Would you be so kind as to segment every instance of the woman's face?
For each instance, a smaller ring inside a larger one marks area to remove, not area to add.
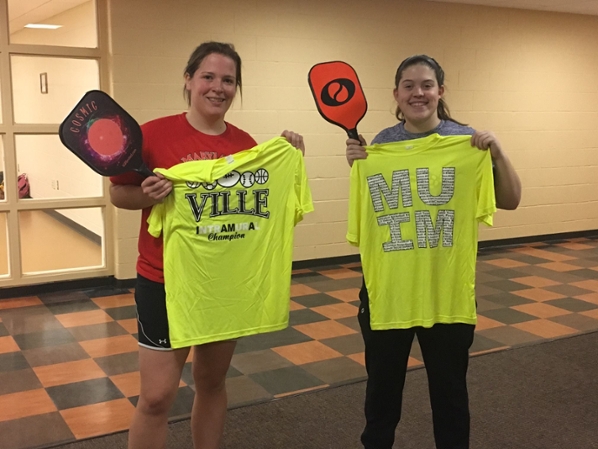
[[[438,84],[434,70],[424,64],[415,64],[404,69],[398,86],[394,91],[394,96],[405,118],[406,122],[413,125],[418,128],[424,128],[429,124],[432,130],[437,125],[438,119],[437,109],[438,104],[444,92],[444,86],[438,86]]]
[[[236,82],[236,64],[231,58],[217,53],[212,53],[204,58],[197,69],[192,76],[186,75],[185,88],[189,91],[191,107],[193,109],[203,117],[210,120],[217,119],[223,120],[236,94],[237,87]]]

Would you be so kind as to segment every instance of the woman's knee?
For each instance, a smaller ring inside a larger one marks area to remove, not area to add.
[[[172,391],[163,389],[153,389],[146,392],[141,392],[137,406],[142,413],[156,416],[168,414],[171,406],[176,396],[176,390]]]

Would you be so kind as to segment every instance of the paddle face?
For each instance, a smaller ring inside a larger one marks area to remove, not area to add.
[[[63,144],[91,168],[102,176],[113,176],[130,171],[137,171],[145,176],[151,176],[152,172],[144,165],[141,152],[142,144],[142,134],[138,123],[106,93],[93,89],[85,94],[61,124],[59,130],[59,136]]]
[[[317,106],[318,110],[325,120],[341,127],[348,133],[349,137],[359,140],[356,127],[367,111],[367,102],[355,70],[347,63],[340,61],[332,61],[314,65],[310,70],[308,76],[308,81]]]

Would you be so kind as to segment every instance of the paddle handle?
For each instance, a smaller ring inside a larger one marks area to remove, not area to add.
[[[355,140],[360,141],[359,136],[359,135],[356,128],[352,128],[354,129],[347,130],[348,137]]]
[[[138,168],[134,170],[145,177],[155,176],[155,175],[143,162],[142,165]]]

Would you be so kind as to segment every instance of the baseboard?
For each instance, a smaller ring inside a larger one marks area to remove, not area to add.
[[[75,221],[65,216],[57,211],[52,209],[42,211],[49,215],[53,218],[76,232],[81,235],[87,238],[98,245],[102,245],[102,240],[101,236],[91,231],[85,227],[81,225]]]
[[[0,299],[28,296],[35,296],[42,293],[50,293],[59,291],[78,290],[97,288],[129,289],[135,286],[135,279],[117,279],[113,276],[65,281],[25,286],[0,288]],[[484,251],[490,249],[539,242],[556,242],[575,238],[592,237],[598,238],[598,230],[581,231],[504,239],[483,241],[478,243],[479,251]],[[292,265],[293,270],[314,268],[360,262],[359,254],[344,256],[296,261]]]

